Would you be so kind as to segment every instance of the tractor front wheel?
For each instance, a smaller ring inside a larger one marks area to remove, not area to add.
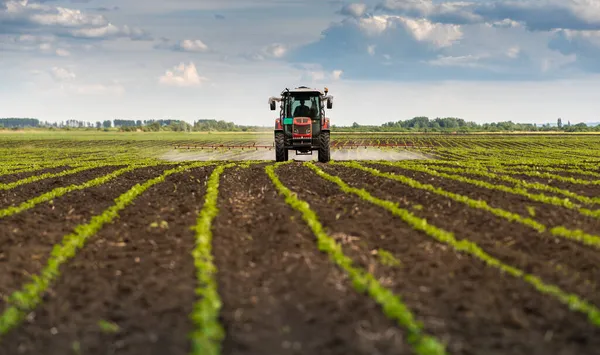
[[[285,148],[285,137],[283,132],[276,132],[275,135],[275,145],[276,161],[278,162],[287,161],[288,159],[288,152]]]
[[[330,132],[321,132],[320,136],[319,137],[319,143],[318,158],[319,162],[324,163],[326,163],[330,161]]]

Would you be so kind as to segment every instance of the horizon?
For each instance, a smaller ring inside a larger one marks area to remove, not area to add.
[[[145,119],[161,117],[192,122],[200,117],[210,117],[247,126],[271,126],[276,114],[269,110],[267,100],[287,87],[307,86],[321,89],[328,86],[335,105],[327,114],[335,126],[375,125],[418,117],[456,117],[479,124],[510,121],[525,124],[553,124],[559,116],[564,122],[592,124],[599,121],[600,101],[595,93],[600,85],[600,66],[596,59],[600,53],[600,7],[590,1],[549,0],[541,4],[533,0],[513,1],[370,0],[361,2],[309,0],[203,1],[133,1],[123,4],[115,0],[55,1],[0,0],[0,88],[0,117],[36,117],[43,121],[80,120],[91,122],[118,119]]]

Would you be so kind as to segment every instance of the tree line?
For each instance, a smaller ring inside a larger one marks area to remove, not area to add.
[[[562,131],[563,132],[591,132],[595,131],[600,132],[600,123],[588,125],[585,123],[579,123],[572,125],[569,120],[565,125],[559,117],[555,126],[548,123],[542,125],[527,123],[516,123],[509,121],[486,123],[479,124],[475,122],[468,122],[463,119],[451,117],[430,119],[424,116],[419,116],[411,119],[385,123],[381,125],[362,125],[354,122],[352,126],[340,126],[332,125],[332,129],[342,132],[412,132],[504,132],[516,131],[527,132]]]
[[[572,124],[568,120],[565,124],[560,117],[555,125],[545,124],[516,123],[509,121],[480,124],[466,121],[460,118],[450,117],[432,119],[422,116],[412,118],[412,119],[387,122],[381,125],[362,125],[355,122],[350,126],[343,126],[333,125],[331,129],[341,132],[504,132],[516,131],[529,132],[559,131],[568,132],[587,132],[600,131],[600,124],[590,125],[583,123]],[[118,119],[92,122],[77,120],[68,120],[57,122],[40,121],[34,118],[0,118],[0,128],[16,129],[23,128],[76,129],[83,129],[156,132],[161,131],[179,131],[183,132],[202,131],[229,132],[245,132],[268,131],[274,127],[236,125],[232,122],[227,122],[223,120],[209,119],[194,120],[193,124],[181,120],[163,119],[138,120]]]

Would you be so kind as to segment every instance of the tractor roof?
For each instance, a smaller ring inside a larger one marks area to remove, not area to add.
[[[317,89],[310,88],[303,86],[293,89],[290,89],[289,92],[293,94],[296,93],[318,93],[319,95],[323,95],[323,92]]]

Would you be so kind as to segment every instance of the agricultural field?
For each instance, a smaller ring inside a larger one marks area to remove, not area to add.
[[[275,164],[271,134],[96,133],[0,133],[0,355],[27,354],[210,354],[407,354],[430,355],[453,354],[600,354],[600,135],[520,135],[332,134],[332,163],[322,164],[306,158]]]

